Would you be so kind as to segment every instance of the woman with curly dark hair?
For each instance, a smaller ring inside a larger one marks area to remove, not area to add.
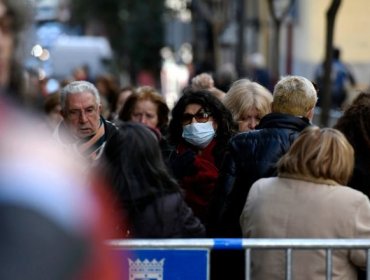
[[[352,176],[347,185],[362,192],[370,198],[370,189],[368,185],[370,181],[370,102],[370,93],[361,92],[346,109],[343,114],[338,120],[334,127],[342,132],[353,147],[355,154],[355,164]],[[358,280],[366,279],[366,272],[358,269]]]
[[[203,223],[207,224],[208,209],[210,200],[217,181],[219,169],[223,159],[226,145],[232,134],[232,118],[231,114],[221,102],[208,91],[185,88],[184,93],[175,106],[172,111],[172,118],[169,125],[169,140],[177,149],[171,154],[169,163],[174,175],[178,180],[181,186],[185,191],[185,197],[186,201]]]
[[[370,189],[367,184],[370,180],[370,104],[370,93],[360,93],[359,95],[345,111],[339,119],[334,127],[342,132],[346,137],[355,150],[355,166],[353,174],[348,184],[348,186],[355,188],[370,197]]]

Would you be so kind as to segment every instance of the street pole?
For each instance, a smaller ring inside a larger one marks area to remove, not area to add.
[[[238,24],[237,39],[237,44],[235,58],[235,62],[236,68],[238,75],[238,77],[242,77],[244,74],[244,64],[245,42],[245,0],[238,0],[237,3],[237,20]]]

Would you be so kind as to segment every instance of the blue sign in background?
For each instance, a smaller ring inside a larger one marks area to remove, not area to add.
[[[154,260],[158,262],[164,259],[163,270],[163,280],[209,280],[209,250],[205,249],[183,249],[169,250],[165,249],[149,250],[145,249],[133,250],[126,251],[128,250],[119,249],[118,252],[122,259],[122,265],[129,267],[129,259],[134,262],[140,259],[141,263],[146,260],[150,262]],[[144,280],[151,279],[156,280],[159,278],[142,278],[138,277],[130,278],[127,279]]]

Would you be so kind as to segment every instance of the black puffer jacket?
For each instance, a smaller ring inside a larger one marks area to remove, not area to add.
[[[230,140],[228,148],[228,153],[220,173],[218,183],[211,206],[210,215],[211,224],[208,230],[209,235],[213,236],[232,237],[241,237],[241,232],[239,222],[239,218],[247,197],[250,188],[254,182],[261,178],[275,176],[276,175],[276,164],[282,155],[286,153],[300,132],[310,124],[308,119],[285,114],[275,113],[270,113],[263,118],[256,130],[238,134]]]

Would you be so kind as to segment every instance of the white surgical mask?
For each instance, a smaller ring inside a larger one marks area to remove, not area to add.
[[[183,129],[182,137],[189,143],[200,148],[204,148],[211,142],[215,135],[215,131],[213,127],[211,120],[210,122],[202,123],[192,123],[184,126]]]

